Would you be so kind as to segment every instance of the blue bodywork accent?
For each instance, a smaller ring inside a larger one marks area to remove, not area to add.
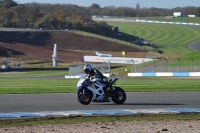
[[[83,88],[87,88],[90,82],[91,81],[84,81],[78,88],[79,90]]]
[[[87,88],[90,83],[91,82],[87,80],[83,82],[78,88],[79,90],[82,89],[83,89],[83,95],[86,95],[87,93]]]
[[[87,93],[87,88],[85,86],[83,89],[83,95],[86,95]]]

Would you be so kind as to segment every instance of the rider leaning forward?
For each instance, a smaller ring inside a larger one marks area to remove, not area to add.
[[[88,78],[92,80],[90,81],[97,82],[95,81],[99,82],[98,81],[105,84],[108,88],[109,86],[111,91],[112,89],[112,85],[108,82],[108,78],[103,75],[98,69],[94,68],[89,64],[86,64],[84,67],[84,71],[87,75],[88,73]]]

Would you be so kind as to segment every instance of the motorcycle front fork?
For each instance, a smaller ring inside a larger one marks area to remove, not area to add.
[[[86,95],[87,93],[87,89],[85,87],[83,90],[83,95]]]

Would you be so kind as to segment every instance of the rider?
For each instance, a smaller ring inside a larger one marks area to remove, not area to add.
[[[108,78],[103,75],[100,71],[95,68],[93,68],[90,64],[86,64],[84,67],[84,71],[87,75],[88,73],[88,78],[92,79],[92,81],[99,81],[105,84],[106,84],[106,86],[110,87],[110,90],[112,90],[112,85],[108,82]]]

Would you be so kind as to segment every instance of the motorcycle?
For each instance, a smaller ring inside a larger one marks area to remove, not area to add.
[[[119,79],[114,77],[109,80],[109,82],[112,86],[112,90],[104,84],[100,82],[94,82],[87,78],[87,75],[82,75],[80,78],[80,79],[77,84],[77,90],[78,88],[77,95],[77,99],[81,104],[86,105],[90,104],[92,102],[109,102],[113,101],[116,104],[123,104],[126,100],[126,95],[125,91],[121,88],[116,86],[114,86],[115,82]]]

